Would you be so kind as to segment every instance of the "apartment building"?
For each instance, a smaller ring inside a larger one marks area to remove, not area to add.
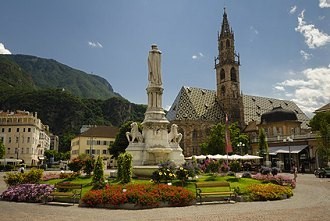
[[[98,126],[94,125],[94,126],[88,125],[90,126],[83,126],[82,133],[71,140],[71,160],[78,157],[79,155],[84,154],[90,155],[95,157],[100,156],[102,157],[107,167],[111,167],[115,166],[115,161],[111,157],[109,150],[110,145],[114,143],[117,133],[118,135],[119,129],[111,126]]]
[[[37,113],[31,113],[28,111],[22,111],[18,110],[13,112],[0,110],[0,139],[3,143],[5,147],[5,159],[21,159],[25,164],[29,166],[33,166],[38,165],[42,163],[44,159],[44,151],[50,148],[49,126],[42,124],[41,120],[37,118]]]

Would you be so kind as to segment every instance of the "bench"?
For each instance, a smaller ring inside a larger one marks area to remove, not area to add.
[[[233,194],[234,196],[234,191],[231,190],[230,184],[229,182],[219,181],[214,181],[210,182],[197,182],[195,183],[196,191],[196,199],[200,198],[199,199],[200,203],[202,203],[202,198],[204,198],[212,196],[228,196],[228,200],[227,200],[229,203],[232,196]]]
[[[82,188],[82,184],[66,183],[56,183],[55,186],[55,190],[49,195],[45,197],[45,204],[49,203],[48,202],[48,199],[51,198],[54,202],[55,198],[68,198],[71,200],[72,200],[73,205],[74,205],[76,201],[78,204],[80,197],[81,199]]]

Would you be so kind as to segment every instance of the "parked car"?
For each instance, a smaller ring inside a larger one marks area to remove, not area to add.
[[[318,168],[318,169],[314,171],[315,176],[321,178],[330,177],[330,168]]]

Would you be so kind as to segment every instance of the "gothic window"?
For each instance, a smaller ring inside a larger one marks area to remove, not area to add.
[[[220,80],[224,80],[225,78],[225,73],[224,69],[221,69],[220,74]]]
[[[229,48],[230,46],[230,42],[228,38],[226,41],[226,47]]]
[[[231,80],[233,81],[237,81],[236,72],[236,71],[234,67],[232,67],[230,72],[231,74]]]

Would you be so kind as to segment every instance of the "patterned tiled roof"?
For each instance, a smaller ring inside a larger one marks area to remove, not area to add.
[[[223,111],[220,106],[216,100],[216,96],[215,91],[206,89],[187,87],[183,86],[181,89],[173,104],[167,114],[168,121],[179,120],[195,120],[214,121],[218,122],[224,119]]]
[[[272,110],[275,107],[281,107],[284,109],[293,111],[297,116],[298,120],[298,121],[302,122],[301,127],[303,129],[307,129],[308,125],[309,119],[293,101],[283,100],[271,98],[262,97],[247,95],[243,95],[244,116],[244,120],[247,125],[248,122],[255,121],[260,122],[261,118],[261,115]]]
[[[224,121],[224,113],[220,105],[216,100],[216,91],[212,90],[183,86],[181,89],[172,106],[166,115],[169,121],[178,120],[190,120],[219,121]],[[309,119],[294,102],[285,100],[247,95],[243,95],[244,116],[245,124],[247,124],[252,121],[260,122],[261,116],[262,114],[270,111],[275,107],[281,107],[288,110],[294,111],[297,115],[298,121],[302,122],[301,127],[303,129],[307,129],[308,125]]]

